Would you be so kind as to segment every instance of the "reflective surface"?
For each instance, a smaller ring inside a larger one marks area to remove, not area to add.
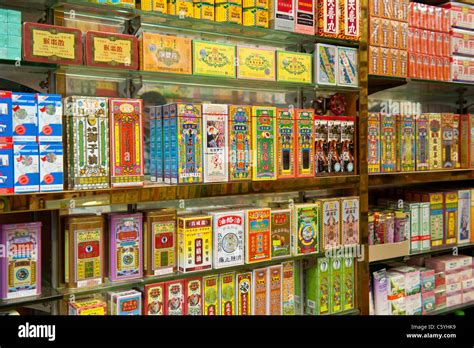
[[[454,181],[459,180],[474,180],[474,169],[453,169],[451,170],[407,172],[402,172],[369,174],[369,187],[374,188],[388,186],[401,186],[415,184],[420,184],[432,182]]]

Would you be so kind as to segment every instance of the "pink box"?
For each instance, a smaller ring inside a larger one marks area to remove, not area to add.
[[[468,268],[470,269],[465,269],[459,272],[459,277],[461,281],[463,281],[468,280],[472,278],[472,269]]]
[[[461,291],[457,291],[459,292],[448,294],[446,296],[446,306],[449,307],[455,306],[459,305],[463,303],[463,295]]]
[[[470,30],[474,29],[474,8],[467,4],[452,2],[443,5],[444,8],[449,9],[449,24],[451,28],[455,27],[459,28],[470,29]]]
[[[430,292],[423,293],[421,294],[422,300],[422,313],[423,315],[428,313],[434,310],[436,301],[434,291],[430,291]]]
[[[474,290],[471,290],[463,292],[462,297],[462,303],[469,303],[474,301]]]
[[[462,283],[462,287],[463,291],[467,290],[472,291],[474,291],[474,278],[468,278],[470,279],[463,280]]]
[[[461,291],[462,289],[462,283],[460,282],[458,282],[456,283],[447,284],[446,287],[446,293],[449,297],[449,295],[457,293]]]

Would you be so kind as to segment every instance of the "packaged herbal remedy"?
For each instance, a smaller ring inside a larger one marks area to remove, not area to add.
[[[227,141],[228,131],[228,109],[226,104],[203,104],[202,109],[204,134],[203,149],[203,156],[204,182],[226,182],[228,179],[228,168],[227,164],[228,156],[228,145]]]
[[[331,287],[330,280],[330,260],[326,258],[318,258],[315,264],[305,270],[305,313],[313,315],[321,315],[330,313],[330,296],[331,292],[330,287]]]
[[[142,240],[142,219],[143,215],[139,213],[134,214],[109,214],[109,229],[110,237],[109,241],[110,245],[109,250],[109,277],[111,281],[139,278],[142,277],[142,270],[143,266],[142,261],[143,257]]]
[[[65,99],[64,104],[65,109],[64,113],[67,118],[68,174],[68,188],[72,190],[109,188],[109,128],[108,105],[107,98],[85,97],[72,96]]]
[[[296,10],[295,32],[304,34],[313,35],[315,34],[315,15],[316,11],[315,6],[315,0],[306,1],[304,0],[295,0]]]
[[[448,192],[444,192],[444,212],[445,234],[445,244],[448,246],[457,244],[458,226],[458,191],[450,191]]]
[[[471,198],[471,190],[467,189],[468,190],[459,190],[458,193],[458,234],[457,238],[458,244],[470,242],[471,228],[470,230],[471,218],[470,206]]]
[[[318,84],[329,85],[336,85],[337,81],[338,65],[338,49],[336,46],[317,43],[315,52],[316,51],[314,56],[315,60],[315,67],[314,72],[316,77],[316,81]]]
[[[237,294],[236,305],[236,315],[252,315],[252,272],[247,272],[245,273],[241,273],[237,274],[236,279],[236,290]]]
[[[379,173],[381,170],[381,164],[380,166],[381,158],[381,138],[380,115],[377,113],[369,113],[368,118],[368,166],[369,164],[368,173]]]
[[[354,173],[355,155],[355,146],[354,142],[355,128],[354,118],[348,116],[341,119],[341,168],[342,172],[347,173]]]
[[[343,293],[343,258],[335,257],[330,259],[329,258],[330,266],[330,313],[336,313],[342,311]]]
[[[275,137],[276,133],[276,108],[272,107],[254,106],[252,108],[252,146],[255,156],[253,159],[253,180],[276,180],[277,175],[276,160],[276,141]]]
[[[320,174],[329,173],[328,148],[328,121],[325,117],[321,116],[316,116],[315,119],[315,168],[316,175]]]
[[[282,265],[276,265],[268,267],[268,297],[269,295],[268,304],[268,315],[282,315]]]
[[[261,209],[250,209],[245,211],[246,225],[246,236],[245,240],[246,252],[246,263],[253,263],[271,260],[271,210],[266,208]]]
[[[339,246],[341,242],[340,227],[340,199],[326,199],[321,201],[321,213],[322,233],[322,246],[323,250],[327,250],[333,248],[335,248]]]
[[[289,109],[277,108],[277,131],[278,135],[277,140],[277,161],[278,179],[291,178],[296,178],[296,143],[295,130],[294,109]]]
[[[431,170],[442,169],[442,144],[441,121],[441,114],[429,114],[429,138],[428,142],[429,146],[429,169]]]
[[[341,120],[331,117],[328,121],[328,155],[329,173],[341,173]]]
[[[33,222],[31,223],[7,224],[2,225],[0,231],[0,242],[4,246],[5,254],[0,259],[0,299],[11,299],[39,295],[41,294],[41,222]]]
[[[107,315],[107,303],[103,299],[93,298],[86,298],[84,299],[80,299],[68,302],[68,315]]]
[[[203,183],[202,145],[203,145],[201,108],[201,104],[170,104],[163,107],[165,162],[165,182],[175,184]]]
[[[462,140],[461,142],[459,152],[460,150],[460,167],[465,168],[474,167],[474,114],[469,115],[460,115],[460,136]]]
[[[292,82],[309,84],[312,83],[312,55],[310,54],[296,52],[282,51],[276,51],[277,57],[277,81],[286,82]]]
[[[278,210],[272,209],[271,212],[271,253],[272,259],[284,257],[291,256],[291,236],[292,232],[291,219],[291,209],[284,209]]]
[[[196,278],[189,278],[185,279],[185,311],[186,315],[203,315],[203,307],[202,284],[202,277]]]
[[[430,202],[430,218],[431,240],[431,247],[434,248],[442,247],[445,243],[444,222],[444,200],[443,193],[437,193],[426,193],[422,194],[422,202]]]
[[[294,254],[295,256],[299,255],[315,253],[319,253],[319,244],[320,212],[321,206],[319,201],[315,203],[301,204],[295,204],[293,208],[293,214],[295,247]]]
[[[169,281],[165,283],[165,307],[164,305],[165,311],[165,315],[185,315],[185,296],[184,298],[185,291],[185,287],[184,280],[172,280],[174,281]]]
[[[229,181],[238,181],[251,180],[252,176],[252,170],[251,157],[252,153],[251,122],[251,106],[245,106],[229,105],[229,125],[228,129],[229,133],[228,137],[229,141]]]
[[[398,146],[397,167],[397,171],[415,171],[416,152],[415,125],[415,120],[414,115],[399,114],[401,115],[396,115],[397,119],[397,138],[396,142]]]
[[[213,267],[218,269],[221,268],[230,267],[244,264],[244,248],[245,226],[245,212],[242,210],[228,210],[226,211],[222,211],[208,212],[212,216],[213,226],[213,244],[214,248],[213,253]]]
[[[296,147],[296,177],[313,177],[315,172],[314,163],[314,111],[307,109],[295,109],[295,117]]]
[[[415,116],[416,130],[416,170],[418,171],[429,170],[429,118],[428,114],[418,114]]]
[[[164,315],[165,283],[157,283],[153,284],[146,284],[144,287],[144,306],[143,315]]]
[[[105,251],[104,226],[103,218],[99,216],[78,216],[76,217],[67,217],[65,224],[64,245],[65,263],[64,261],[65,282],[67,287],[74,288],[93,287],[103,283],[105,273],[104,269]]]
[[[143,138],[142,99],[129,99],[113,98],[109,99],[110,123],[111,145],[111,187],[120,187],[143,186],[144,182],[144,165]]]
[[[162,183],[164,179],[164,162],[163,139],[163,111],[162,106],[152,106],[150,113],[150,174],[152,182]]]
[[[359,244],[359,197],[345,197],[341,199],[341,213],[342,217],[341,224],[341,242],[343,246],[351,245],[355,245]]]
[[[236,58],[236,49],[235,45],[209,42],[210,41],[193,40],[193,75],[213,76],[217,76],[235,78],[236,76],[236,68],[235,64]],[[216,21],[218,14],[216,11]]]
[[[273,29],[282,30],[293,32],[295,24],[294,25],[295,15],[295,0],[269,0],[270,27]]]
[[[210,316],[219,315],[220,311],[219,310],[219,275],[211,275],[209,276],[203,277],[203,301],[204,299],[203,308],[203,315],[208,315]]]
[[[235,309],[236,291],[235,282],[236,278],[235,276],[235,272],[231,272],[229,273],[219,274],[219,285],[220,293],[219,291],[220,305],[220,314],[228,316],[229,315],[235,315]]]
[[[350,310],[355,308],[355,273],[354,258],[349,257],[345,257],[341,259],[342,263],[342,311]]]
[[[178,270],[184,273],[197,271],[201,271],[212,268],[212,216],[203,215],[201,216],[188,216],[178,217]]]
[[[238,61],[237,70],[237,78],[242,79],[264,80],[275,81],[276,73],[275,50],[264,49],[253,47],[237,46],[237,57]],[[249,12],[255,12],[256,9],[250,8]],[[243,13],[247,12],[245,9]],[[258,13],[254,15],[258,16]]]
[[[441,114],[441,125],[442,147],[442,168],[455,168],[457,160],[457,149],[455,149],[455,131],[457,134],[458,130],[454,128],[454,121],[453,114]]]
[[[153,276],[168,274],[175,272],[176,268],[176,211],[172,209],[162,209],[164,210],[148,211],[144,211],[144,226],[143,230],[144,236],[144,271],[145,275],[155,275]]]
[[[295,267],[293,261],[290,261],[282,263],[282,315],[296,315],[295,306]]]
[[[454,113],[453,118],[453,148],[452,155],[454,164],[454,168],[461,168],[461,143],[460,145],[461,139],[460,133],[461,129],[461,115],[455,115]]]
[[[269,268],[263,268],[259,269],[254,269],[253,272],[252,295],[252,315],[267,315],[269,293],[268,288],[268,276]]]
[[[380,114],[381,138],[381,168],[382,172],[394,172],[396,169],[396,128],[396,116],[389,114]]]
[[[111,314],[116,315],[142,315],[142,309],[141,307],[142,303],[142,292],[134,290],[130,290],[128,291],[124,291],[113,293],[111,300],[110,308]]]

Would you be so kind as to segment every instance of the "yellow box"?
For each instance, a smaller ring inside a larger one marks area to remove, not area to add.
[[[215,4],[232,4],[240,6],[242,6],[242,0],[215,0]]]
[[[221,4],[216,4],[215,9],[215,22],[227,22],[231,23],[242,24],[242,9],[241,5],[236,4],[232,3],[219,3]]]
[[[277,51],[277,81],[291,82],[308,83],[312,83],[312,55],[310,54],[282,51]]]
[[[78,315],[82,316],[87,315],[107,315],[107,305],[105,301],[100,299],[92,298],[84,298],[86,299],[81,299],[69,302],[68,315]]]
[[[145,11],[149,11],[158,12],[166,14],[168,11],[167,0],[141,0],[140,9]]]
[[[204,19],[214,21],[215,16],[214,5],[206,2],[202,2],[201,1],[197,2],[194,2],[194,18],[199,19]]]
[[[214,43],[206,41],[197,40],[193,40],[193,74],[207,76],[218,76],[236,78],[236,72],[235,65],[236,59],[236,54],[235,45],[219,43]]]
[[[267,9],[268,11],[269,5],[269,0],[243,0],[243,7],[244,9],[247,8],[257,7],[263,9]]]
[[[246,26],[253,26],[267,28],[269,27],[269,15],[268,10],[259,8],[252,7],[254,8],[247,8],[243,9],[243,25]]]
[[[143,33],[139,40],[140,62],[140,69],[146,71],[156,71],[181,74],[192,74],[192,66],[191,43],[191,39],[146,32]]]
[[[100,4],[111,5],[119,6],[129,8],[135,8],[135,0],[93,0],[92,3],[96,3]]]
[[[275,50],[261,49],[253,47],[245,47],[237,46],[237,57],[238,61],[237,70],[237,78],[274,81],[276,78],[276,71]]]
[[[193,17],[194,13],[193,4],[193,2],[189,0],[168,0],[168,14],[177,15],[187,17]]]

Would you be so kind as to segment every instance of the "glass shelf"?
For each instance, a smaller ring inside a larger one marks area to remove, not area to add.
[[[41,295],[4,300],[0,300],[0,310],[4,311],[5,310],[17,308],[35,304],[60,300],[64,296],[60,292],[52,288],[43,285]]]
[[[459,310],[463,310],[468,309],[474,307],[474,301],[468,303],[462,304],[455,306],[447,307],[439,309],[434,310],[434,311],[429,313],[429,315],[445,315],[453,313]]]
[[[474,180],[474,169],[449,169],[451,170],[428,171],[399,172],[383,173],[369,173],[369,188],[376,188],[390,186],[400,186],[433,182],[437,182],[469,180]]]

